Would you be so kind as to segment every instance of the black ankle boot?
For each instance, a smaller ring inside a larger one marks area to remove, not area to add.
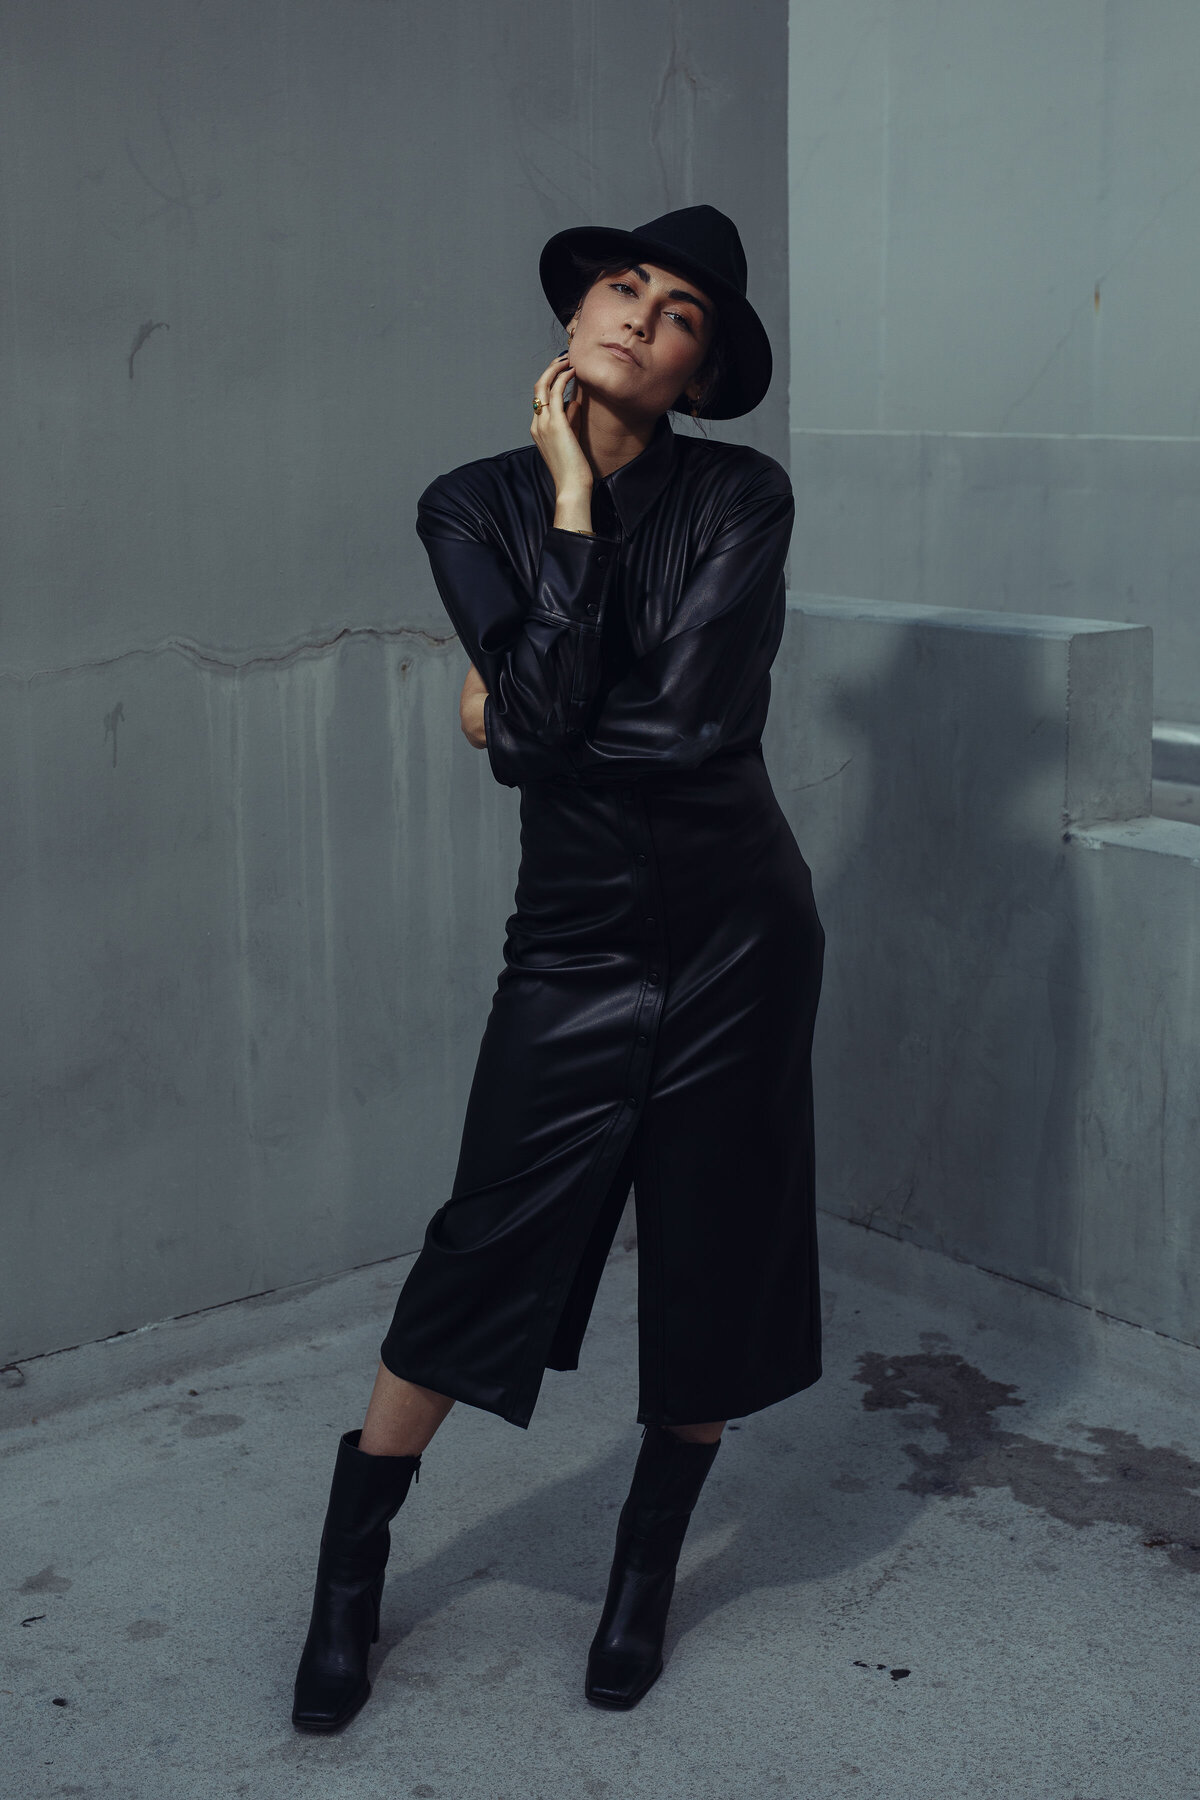
[[[650,1424],[646,1429],[629,1493],[618,1520],[615,1555],[600,1623],[589,1651],[584,1695],[595,1705],[626,1710],[637,1704],[662,1671],[662,1646],[680,1551],[692,1511],[721,1442],[707,1444],[684,1440],[668,1429]]]
[[[371,1692],[366,1670],[369,1646],[379,1638],[379,1610],[390,1543],[388,1524],[404,1501],[414,1476],[419,1479],[420,1456],[369,1455],[358,1448],[361,1430],[353,1430],[340,1439],[322,1534],[311,1618],[294,1685],[293,1724],[302,1731],[326,1732],[338,1729],[358,1711]]]

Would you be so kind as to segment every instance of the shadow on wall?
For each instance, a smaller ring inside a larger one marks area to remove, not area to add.
[[[827,938],[826,971],[815,1045],[818,1187],[823,1207],[858,1223],[1030,1281],[1055,1293],[1078,1295],[1081,1281],[1080,1101],[1091,1022],[1065,816],[1067,642],[991,622],[985,634],[979,616],[948,611],[935,623],[855,623],[852,609],[841,618],[802,615],[795,647],[796,702],[786,722],[778,793],[810,865]]]

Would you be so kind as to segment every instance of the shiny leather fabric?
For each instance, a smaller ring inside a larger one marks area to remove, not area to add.
[[[460,642],[485,682],[487,752],[496,781],[520,789],[520,866],[500,971],[480,1046],[450,1198],[432,1216],[380,1351],[393,1373],[528,1426],[546,1367],[575,1369],[597,1285],[632,1180],[638,1214],[639,1421],[667,1425],[740,1417],[804,1389],[821,1375],[810,1057],[825,946],[808,867],[770,784],[760,744],[786,609],[783,571],[795,510],[789,478],[777,461],[749,447],[676,436],[664,414],[646,450],[593,487],[593,538],[554,527],[555,485],[535,445],[476,460],[436,479],[419,498],[417,527]]]

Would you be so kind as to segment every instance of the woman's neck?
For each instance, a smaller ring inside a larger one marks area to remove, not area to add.
[[[656,430],[657,418],[633,417],[617,413],[603,399],[583,389],[577,427],[578,438],[596,480],[603,479],[636,457],[647,447]]]

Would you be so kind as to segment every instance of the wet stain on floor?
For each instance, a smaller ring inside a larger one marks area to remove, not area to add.
[[[246,1423],[242,1415],[213,1413],[190,1418],[182,1425],[180,1436],[188,1438],[210,1437],[223,1434],[237,1429]]]
[[[1173,1448],[1145,1445],[1132,1433],[1105,1427],[1085,1428],[1093,1449],[1057,1445],[1008,1429],[994,1416],[999,1409],[1023,1406],[1014,1384],[994,1381],[957,1354],[928,1352],[894,1357],[864,1351],[854,1378],[866,1387],[862,1404],[867,1410],[929,1408],[934,1416],[921,1422],[943,1433],[946,1447],[934,1451],[914,1442],[902,1445],[914,1468],[899,1487],[927,1497],[971,1496],[983,1489],[1008,1488],[1017,1501],[1077,1528],[1099,1523],[1116,1523],[1134,1528],[1146,1548],[1165,1551],[1171,1564],[1200,1574],[1200,1462]]]
[[[17,1591],[21,1593],[45,1593],[64,1594],[72,1585],[72,1579],[57,1574],[53,1565],[47,1565],[42,1570],[25,1578],[20,1585]]]

